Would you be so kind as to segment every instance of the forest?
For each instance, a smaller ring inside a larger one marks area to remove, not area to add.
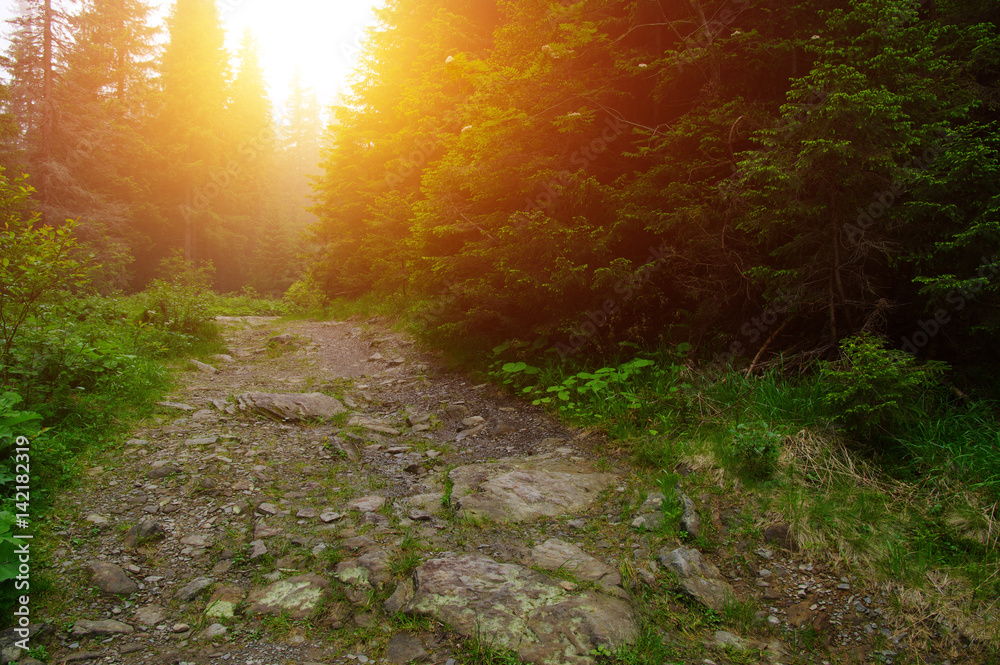
[[[994,0],[386,0],[365,33],[348,90],[326,110],[305,81],[294,80],[283,109],[274,108],[253,33],[231,54],[215,0],[174,0],[163,23],[148,0],[26,0],[8,26],[0,94],[0,352],[2,456],[17,427],[31,427],[40,439],[47,493],[72,477],[74,455],[146,416],[169,382],[164,362],[218,350],[215,314],[383,314],[449,359],[575,422],[602,429],[623,440],[715,428],[739,444],[728,451],[757,478],[773,475],[782,437],[813,425],[896,478],[923,483],[926,501],[960,487],[981,517],[1000,495],[1000,429],[997,418],[1000,324],[1000,5]],[[950,535],[928,565],[997,560],[993,521],[984,540]],[[1000,586],[977,568],[978,601]],[[664,452],[642,449],[647,462],[666,466]],[[0,542],[14,522],[4,503]],[[911,531],[903,540],[924,545],[927,533]],[[704,395],[725,406],[706,415]],[[955,525],[933,520],[938,536]]]

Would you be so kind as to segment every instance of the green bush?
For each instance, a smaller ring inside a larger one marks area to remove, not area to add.
[[[211,261],[202,266],[196,266],[184,260],[180,254],[176,253],[161,262],[160,271],[161,277],[153,281],[139,297],[143,310],[139,320],[167,333],[174,333],[163,338],[164,343],[174,350],[184,349],[197,340],[211,339],[217,335],[214,319],[217,296],[211,291],[214,271]]]
[[[563,414],[573,422],[585,425],[605,425],[614,436],[626,436],[638,434],[655,436],[678,428],[688,409],[688,392],[691,387],[682,377],[682,366],[678,363],[690,350],[690,344],[681,344],[675,349],[663,352],[659,362],[646,358],[635,358],[617,365],[590,371],[572,371],[559,367],[537,368],[523,361],[511,362],[496,361],[491,368],[491,374],[504,385],[518,388],[522,395],[533,400],[533,404],[546,406]],[[508,354],[516,346],[509,342],[494,349],[496,355]]]
[[[826,392],[824,400],[834,411],[834,417],[840,420],[848,432],[867,441],[890,432],[900,426],[924,393],[939,385],[939,380],[948,367],[945,363],[935,362],[918,363],[913,357],[902,351],[885,349],[883,339],[868,335],[859,335],[844,339],[841,343],[841,359],[837,362],[823,364],[820,377]]]
[[[284,316],[294,312],[297,308],[287,301],[264,297],[251,287],[245,287],[242,292],[218,296],[214,308],[217,315],[224,316]]]
[[[778,462],[784,437],[780,432],[773,430],[767,422],[757,422],[755,423],[741,423],[728,431],[732,438],[723,453],[724,459],[737,470],[742,477],[762,480],[770,478],[778,468]]]
[[[321,311],[329,304],[329,300],[310,273],[304,278],[292,284],[283,297],[284,302],[295,309],[306,312],[312,312]]]
[[[86,282],[84,266],[73,257],[78,248],[72,237],[73,223],[68,221],[61,229],[41,224],[39,214],[30,211],[30,199],[33,189],[26,184],[26,175],[10,181],[0,168],[0,290],[0,379],[7,383],[15,352],[25,329],[38,319],[42,307],[64,301],[70,294],[70,288],[83,286]]]

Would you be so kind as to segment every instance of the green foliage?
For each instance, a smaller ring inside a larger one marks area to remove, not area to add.
[[[214,270],[211,263],[198,267],[183,259],[180,254],[176,253],[161,263],[161,278],[154,280],[140,298],[144,309],[141,320],[165,332],[174,333],[173,342],[180,348],[199,338],[211,338],[215,333],[213,321],[214,317],[215,295],[210,291]]]
[[[283,299],[288,305],[300,311],[309,312],[321,312],[329,301],[316,284],[311,275],[309,275],[293,283],[284,294]]]
[[[217,296],[212,307],[213,314],[220,316],[286,316],[298,310],[287,301],[264,297],[251,287],[245,287],[240,293]]]
[[[602,644],[591,651],[591,655],[595,657],[597,663],[604,665],[673,665],[678,662],[678,654],[667,642],[661,633],[660,628],[647,620],[643,620],[635,640],[630,644],[624,644],[613,650],[609,645]]]
[[[516,651],[496,645],[493,637],[477,629],[475,636],[462,642],[459,649],[464,661],[470,665],[519,665],[523,662]]]
[[[821,379],[827,389],[826,401],[850,433],[868,440],[899,425],[923,393],[936,387],[947,366],[939,362],[918,363],[913,357],[901,351],[887,350],[882,340],[868,335],[859,335],[844,339],[841,344],[841,360],[835,363],[825,363],[821,371]]]
[[[800,314],[812,319],[814,335],[836,341],[861,328],[862,322],[886,312],[885,294],[899,295],[899,282],[911,276],[898,270],[899,260],[909,249],[922,255],[935,240],[944,240],[939,216],[951,217],[963,231],[976,216],[991,217],[981,204],[952,198],[947,214],[939,205],[944,182],[962,187],[958,164],[973,154],[990,154],[983,141],[954,141],[979,104],[974,87],[979,52],[998,52],[996,27],[950,17],[922,21],[918,5],[904,0],[854,0],[849,6],[824,13],[825,27],[801,46],[813,59],[809,73],[793,81],[778,123],[755,132],[758,149],[744,153],[738,174],[745,213],[739,223],[765,253],[750,270],[769,289],[786,288],[800,293]],[[982,248],[966,246],[961,262],[980,259]],[[958,142],[971,148],[961,161],[951,154]],[[896,17],[887,28],[885,16]],[[992,164],[981,170],[996,172]]]
[[[688,534],[679,534],[680,522],[684,512],[684,505],[677,492],[680,476],[673,473],[665,473],[658,481],[659,488],[664,498],[660,508],[663,516],[660,528],[665,536],[679,536],[683,537]]]
[[[681,344],[672,351],[662,355],[661,364],[648,358],[636,358],[612,367],[604,367],[593,371],[567,372],[561,367],[542,370],[523,361],[493,363],[491,371],[501,384],[516,388],[520,394],[532,400],[534,405],[545,405],[563,414],[572,422],[588,425],[600,424],[610,427],[616,434],[641,433],[655,435],[675,429],[687,410],[687,391],[692,387],[682,379],[682,367],[676,363],[690,352],[690,344]],[[493,350],[496,355],[506,353],[512,346],[503,345]]]
[[[977,401],[964,403],[924,398],[916,406],[919,410],[918,415],[897,426],[890,438],[907,452],[909,464],[915,474],[941,476],[952,482],[959,482],[973,490],[983,490],[1000,498],[1000,424],[997,419],[998,407],[996,403]]]
[[[13,362],[12,357],[26,324],[38,318],[44,305],[60,302],[68,296],[70,288],[85,285],[84,266],[74,258],[76,244],[72,237],[72,222],[59,229],[40,224],[40,215],[29,213],[29,198],[33,190],[27,184],[24,175],[11,182],[0,169],[0,223],[4,224],[0,236],[0,336],[0,379],[7,382]]]
[[[731,437],[729,445],[723,447],[722,455],[725,461],[736,468],[743,477],[758,480],[765,480],[771,477],[778,468],[778,459],[781,452],[781,445],[784,438],[782,434],[774,430],[764,421],[754,423],[741,423],[728,430]]]

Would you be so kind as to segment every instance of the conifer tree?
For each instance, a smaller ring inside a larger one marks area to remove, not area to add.
[[[124,288],[128,275],[126,268],[133,258],[133,249],[141,243],[141,216],[148,194],[137,175],[142,173],[147,146],[142,134],[152,87],[155,52],[155,29],[148,24],[152,9],[141,0],[88,0],[70,22],[76,39],[66,54],[65,72],[54,95],[60,121],[55,133],[53,160],[61,167],[55,172],[48,209],[53,217],[80,219],[76,229],[85,247],[96,254],[102,272],[94,280],[99,289]]]
[[[183,247],[185,259],[193,263],[221,242],[214,204],[232,183],[234,176],[227,168],[232,135],[231,128],[227,123],[227,108],[229,96],[229,61],[219,14],[214,0],[177,0],[167,21],[169,41],[164,50],[160,66],[161,92],[158,113],[151,126],[161,160],[162,180],[156,191],[162,212],[164,224],[153,239],[160,248]]]
[[[58,119],[55,97],[55,92],[64,64],[63,57],[70,42],[67,13],[57,0],[24,0],[20,5],[21,13],[10,21],[14,28],[7,60],[8,72],[11,78],[11,109],[20,124],[21,144],[34,185],[43,206],[42,220],[47,223],[53,222],[43,210],[53,195],[52,175],[59,169],[53,162],[54,142]]]

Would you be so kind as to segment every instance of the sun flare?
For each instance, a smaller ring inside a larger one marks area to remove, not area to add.
[[[373,6],[384,4],[377,0],[222,0],[218,5],[227,35],[227,47],[235,54],[243,31],[249,29],[260,43],[262,64],[272,97],[280,109],[296,71],[300,71],[303,83],[316,91],[322,104],[329,105],[346,87],[348,78],[355,63],[364,30],[374,23]]]

